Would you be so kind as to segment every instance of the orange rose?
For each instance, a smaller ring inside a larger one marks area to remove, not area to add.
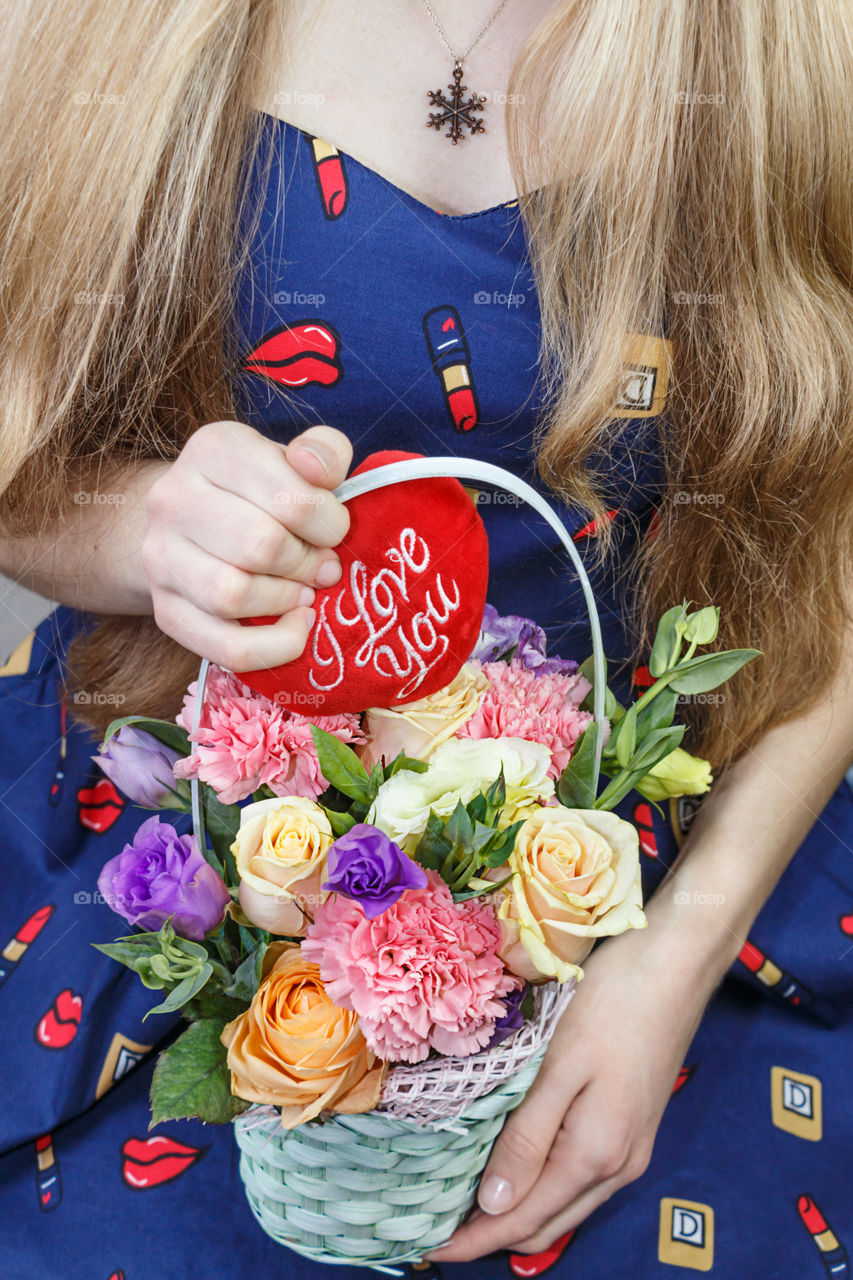
[[[368,1049],[358,1025],[357,1015],[334,1006],[324,989],[317,964],[304,961],[298,943],[272,943],[265,956],[264,975],[248,1010],[223,1028],[221,1039],[228,1049],[227,1064],[231,1072],[231,1092],[242,1099],[282,1107],[281,1126],[288,1130],[314,1118],[324,1109],[355,1114],[368,1111],[377,1106],[385,1067]]]

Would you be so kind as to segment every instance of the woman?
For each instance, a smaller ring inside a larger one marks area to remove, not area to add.
[[[550,487],[586,553],[623,690],[647,651],[650,621],[681,597],[722,606],[722,643],[763,650],[714,702],[685,704],[692,750],[710,757],[718,779],[689,830],[683,806],[664,820],[634,797],[622,810],[643,828],[648,925],[598,946],[531,1093],[505,1127],[480,1188],[479,1209],[432,1263],[445,1276],[573,1275],[658,1277],[661,1263],[730,1277],[846,1274],[853,1222],[845,1190],[853,1116],[843,1082],[851,1047],[853,800],[842,779],[853,757],[849,567],[853,360],[853,156],[847,135],[853,80],[853,34],[844,0],[611,0],[386,4],[117,0],[109,5],[18,2],[9,16],[3,134],[2,570],[63,603],[5,668],[3,799],[7,962],[5,1072],[10,1098],[0,1164],[11,1275],[43,1274],[61,1258],[66,1275],[200,1275],[323,1272],[268,1241],[246,1210],[230,1133],[183,1121],[146,1133],[150,1048],[176,1026],[140,1021],[151,999],[87,945],[114,936],[113,915],[91,896],[98,869],[139,823],[89,762],[103,725],[122,711],[174,716],[201,653],[236,671],[284,662],[303,649],[315,587],[336,581],[347,512],[331,495],[352,461],[384,446],[485,457]],[[515,509],[483,506],[492,545],[492,603],[547,623],[552,652],[584,653],[589,642],[580,599],[547,534]],[[451,375],[434,340],[435,324],[459,338]],[[241,629],[238,617],[281,614],[275,626]]]

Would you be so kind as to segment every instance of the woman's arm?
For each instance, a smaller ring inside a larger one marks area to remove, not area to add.
[[[577,1225],[614,1192],[642,1174],[648,1165],[656,1132],[677,1075],[708,1001],[741,949],[753,921],[853,759],[853,632],[849,634],[842,666],[826,694],[805,713],[769,731],[733,765],[705,801],[672,868],[647,905],[648,928],[606,939],[588,959],[583,981],[559,1025],[533,1089],[504,1127],[481,1183],[478,1209],[436,1258],[451,1261],[470,1259],[509,1245],[521,1252],[540,1252]]]
[[[313,426],[284,447],[239,422],[216,422],[196,430],[174,462],[151,461],[122,469],[114,464],[69,481],[69,507],[60,522],[37,537],[16,538],[0,533],[0,571],[53,600],[98,613],[153,614],[159,628],[190,650],[237,672],[286,662],[301,654],[313,621],[314,588],[337,582],[342,569],[334,548],[348,532],[349,513],[331,492],[345,477],[353,454],[344,434],[327,426]],[[275,624],[246,628],[237,619],[265,615],[276,616]]]

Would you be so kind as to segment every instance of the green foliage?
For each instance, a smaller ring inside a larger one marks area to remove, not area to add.
[[[226,1124],[250,1105],[230,1092],[230,1074],[226,1062],[227,1051],[220,1037],[225,1022],[211,1018],[192,1023],[170,1047],[160,1054],[153,1075],[150,1092],[152,1114],[149,1129],[167,1120],[196,1118],[208,1123]]]
[[[424,831],[414,851],[414,857],[424,868],[438,871],[458,901],[496,888],[491,882],[473,892],[467,891],[470,882],[482,872],[502,866],[512,853],[517,833],[523,823],[519,821],[500,829],[497,824],[506,800],[505,782],[502,769],[497,779],[483,792],[478,793],[467,805],[460,800],[447,819],[431,811]]]

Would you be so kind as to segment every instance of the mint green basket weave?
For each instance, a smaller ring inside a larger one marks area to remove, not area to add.
[[[357,1115],[327,1114],[294,1129],[283,1130],[275,1107],[251,1107],[233,1122],[240,1153],[240,1173],[251,1209],[260,1226],[272,1239],[315,1261],[370,1267],[389,1275],[404,1275],[394,1265],[420,1261],[424,1252],[447,1241],[473,1204],[479,1178],[507,1115],[523,1100],[537,1073],[553,1028],[573,993],[574,984],[538,986],[535,1016],[507,1042],[468,1058],[443,1058],[437,1072],[435,1060],[391,1069],[395,1088],[384,1091],[379,1108]],[[463,457],[408,459],[348,478],[335,493],[344,502],[371,490],[412,479],[448,476],[506,489],[534,508],[557,534],[577,573],[589,615],[594,665],[593,714],[599,730],[595,754],[596,777],[603,743],[605,666],[599,621],[592,588],[571,537],[547,501],[529,485],[498,466]],[[209,662],[204,659],[198,676],[194,730],[198,729]],[[201,831],[199,786],[195,777],[191,783],[194,830]]]
[[[339,1115],[284,1131],[274,1116],[254,1124],[251,1109],[235,1122],[235,1136],[241,1152],[240,1172],[252,1212],[263,1229],[275,1240],[316,1261],[370,1266],[392,1275],[402,1275],[391,1264],[419,1261],[425,1251],[446,1241],[472,1206],[479,1178],[507,1114],[520,1103],[536,1076],[545,1045],[528,1065],[497,1089],[472,1103],[455,1129],[434,1132],[377,1111],[356,1115]]]

